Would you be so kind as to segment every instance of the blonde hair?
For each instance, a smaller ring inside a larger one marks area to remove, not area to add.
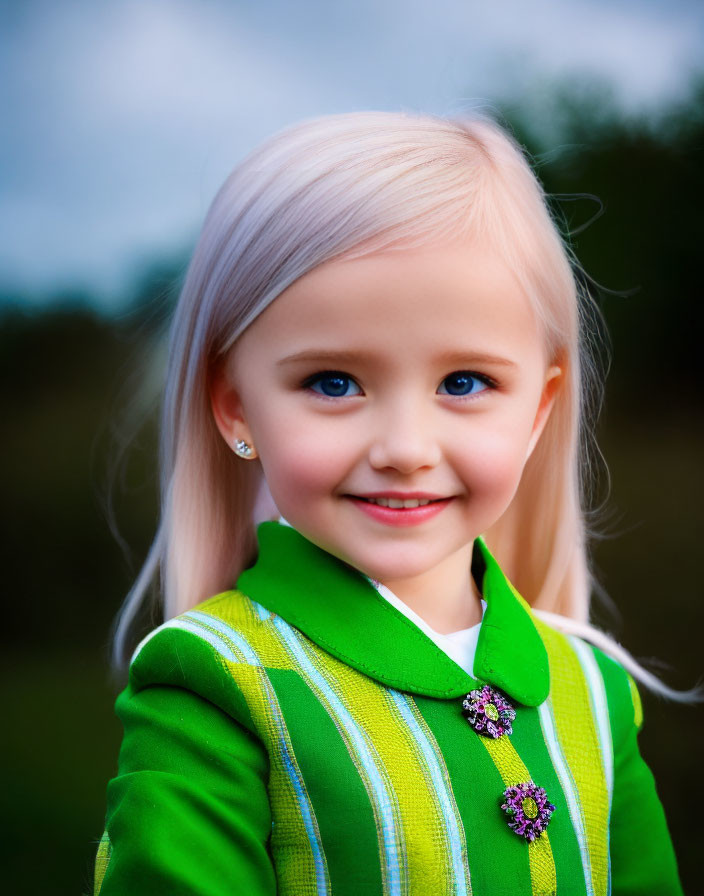
[[[248,325],[295,280],[325,261],[472,237],[485,239],[500,252],[520,280],[541,325],[549,359],[559,359],[565,373],[546,427],[524,470],[517,493],[503,515],[484,536],[510,579],[533,607],[549,614],[551,623],[594,640],[618,658],[645,684],[669,696],[677,695],[644,670],[612,640],[588,625],[591,582],[588,566],[584,508],[589,468],[584,448],[590,437],[589,411],[598,385],[591,349],[596,311],[586,291],[578,289],[569,251],[551,215],[544,193],[517,143],[488,116],[477,114],[457,120],[405,113],[367,112],[328,116],[306,121],[280,132],[251,153],[226,180],[209,209],[185,279],[172,326],[161,435],[161,520],[152,548],[116,622],[113,656],[117,666],[125,662],[128,640],[135,618],[158,578],[162,585],[165,619],[181,613],[213,594],[231,587],[255,553],[255,504],[265,488],[259,464],[238,462],[216,429],[209,401],[209,376]]]

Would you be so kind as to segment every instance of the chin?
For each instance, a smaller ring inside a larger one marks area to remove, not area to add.
[[[350,558],[346,561],[371,578],[384,583],[392,581],[416,577],[426,573],[440,562],[441,558],[425,558],[419,557],[417,551],[407,557],[404,552],[396,550],[393,557]]]

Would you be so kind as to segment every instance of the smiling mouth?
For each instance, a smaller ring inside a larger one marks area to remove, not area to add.
[[[351,497],[364,502],[394,509],[409,509],[436,503],[448,500],[447,498],[425,499],[401,499],[381,497],[368,497],[349,495]]]

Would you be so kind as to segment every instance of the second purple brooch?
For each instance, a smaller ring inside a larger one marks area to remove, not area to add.
[[[467,694],[462,705],[468,722],[477,733],[487,737],[498,738],[504,735],[512,735],[512,724],[517,714],[512,706],[501,693],[485,684],[481,689],[476,689]]]
[[[531,844],[547,828],[552,814],[555,810],[555,806],[548,801],[544,788],[537,786],[531,782],[526,782],[508,787],[503,794],[504,801],[500,807],[509,816],[508,827]]]

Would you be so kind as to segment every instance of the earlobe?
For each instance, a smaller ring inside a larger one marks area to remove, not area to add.
[[[546,372],[543,389],[534,422],[528,449],[526,460],[530,457],[540,437],[552,410],[559,387],[560,388],[563,376],[563,367],[558,365],[551,365]]]
[[[229,379],[225,364],[220,364],[212,373],[209,379],[209,394],[211,407],[216,426],[230,448],[236,455],[245,459],[253,459],[257,457],[251,433],[244,417],[242,405],[238,392]]]

